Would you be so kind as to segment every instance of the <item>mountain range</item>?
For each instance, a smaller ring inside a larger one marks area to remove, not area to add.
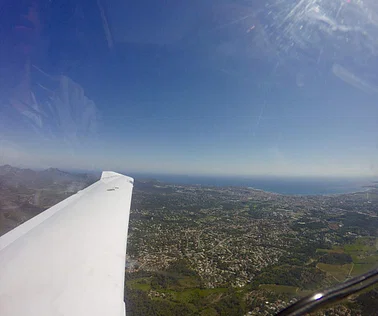
[[[0,236],[20,224],[61,201],[98,180],[96,176],[84,173],[70,173],[54,168],[39,171],[35,170],[18,168],[8,165],[0,166]]]

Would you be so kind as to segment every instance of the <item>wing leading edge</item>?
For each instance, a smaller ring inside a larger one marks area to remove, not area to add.
[[[0,238],[0,315],[13,316],[28,315],[32,316],[71,315],[91,316],[96,315],[125,315],[124,294],[124,273],[128,225],[133,185],[133,179],[113,172],[103,172],[99,181],[24,223]]]

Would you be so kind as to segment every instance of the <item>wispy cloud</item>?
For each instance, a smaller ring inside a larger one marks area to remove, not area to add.
[[[332,67],[332,71],[335,76],[354,87],[369,94],[377,94],[378,92],[378,87],[376,87],[365,81],[344,67],[338,64],[334,64]]]

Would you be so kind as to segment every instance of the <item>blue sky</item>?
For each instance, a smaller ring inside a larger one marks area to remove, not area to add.
[[[334,10],[321,1],[312,10],[299,8],[293,11],[294,5],[287,2],[267,1],[270,5],[253,7],[245,2],[223,1],[218,2],[202,1],[149,1],[137,1],[134,6],[125,1],[111,0],[108,12],[116,47],[112,54],[91,52],[88,59],[69,74],[84,87],[87,95],[94,100],[102,115],[103,125],[94,142],[85,146],[85,150],[56,155],[51,153],[35,160],[37,164],[68,168],[97,169],[109,169],[121,171],[187,174],[315,176],[355,176],[378,175],[378,114],[377,105],[378,89],[376,51],[364,38],[352,31],[338,32],[335,25],[357,13],[358,7],[335,16]],[[375,32],[375,28],[362,25],[370,32]]]

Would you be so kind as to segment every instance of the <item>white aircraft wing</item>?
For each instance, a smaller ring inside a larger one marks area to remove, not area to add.
[[[124,294],[124,278],[127,234],[133,183],[133,179],[113,172],[103,172],[99,181],[47,210],[0,237],[0,316],[7,316],[59,316],[73,315],[88,316],[121,316],[125,315]]]

